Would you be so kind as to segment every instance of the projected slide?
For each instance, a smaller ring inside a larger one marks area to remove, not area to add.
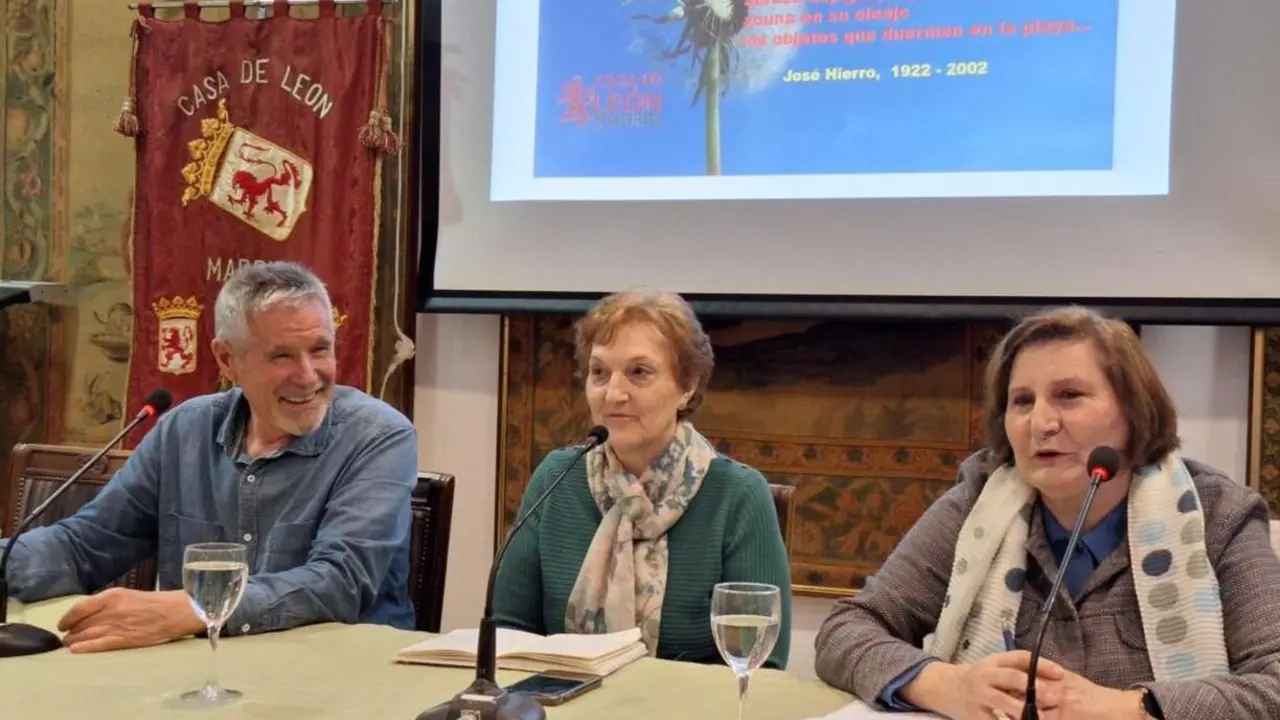
[[[1170,0],[565,0],[500,0],[495,100],[493,199],[609,200],[1161,194],[1167,192],[1174,5]]]

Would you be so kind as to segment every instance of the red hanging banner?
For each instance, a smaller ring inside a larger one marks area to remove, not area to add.
[[[254,261],[293,260],[306,264],[327,284],[334,304],[339,382],[368,390],[371,379],[381,156],[397,149],[385,108],[389,39],[379,0],[372,0],[361,17],[337,17],[333,0],[321,0],[318,19],[291,19],[286,2],[275,0],[270,18],[246,18],[244,4],[233,2],[230,20],[207,21],[196,4],[188,1],[182,18],[161,20],[146,2],[133,26],[135,50],[130,93],[114,129],[137,140],[137,170],[132,245],[134,331],[129,377],[129,416],[138,411],[146,394],[155,387],[167,387],[178,402],[219,388],[219,373],[210,353],[214,301],[223,282],[235,268]]]

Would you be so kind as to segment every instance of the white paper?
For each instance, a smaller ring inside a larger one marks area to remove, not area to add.
[[[869,706],[859,701],[855,701],[821,718],[815,717],[806,720],[872,720],[878,718],[885,720],[892,718],[896,720],[940,720],[940,716],[926,712],[920,712],[882,711]],[[995,711],[993,720],[1012,720],[1000,711]]]
[[[892,718],[896,720],[938,720],[938,716],[928,713],[904,712],[895,711],[891,712],[881,711],[858,701],[854,702],[820,718],[811,718],[807,720],[888,720]]]

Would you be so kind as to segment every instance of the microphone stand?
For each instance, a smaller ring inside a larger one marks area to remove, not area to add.
[[[494,618],[494,600],[496,580],[502,560],[514,537],[564,478],[589,450],[604,441],[608,434],[606,429],[598,426],[591,431],[588,441],[582,445],[569,464],[556,476],[523,516],[510,529],[496,555],[489,573],[483,614],[479,624],[476,657],[476,678],[469,686],[451,700],[426,710],[417,716],[417,720],[546,720],[545,710],[536,699],[525,693],[507,691],[496,683],[496,622]]]
[[[1049,622],[1064,581],[1066,572],[1080,539],[1084,524],[1091,509],[1097,491],[1107,475],[1097,472],[1093,472],[1084,502],[1078,515],[1063,556],[1063,561],[1054,579],[1047,602],[1042,610],[1036,637],[1031,653],[1023,712],[1020,720],[1039,720],[1036,696],[1036,684],[1038,665],[1042,646]]]
[[[13,549],[19,536],[56,501],[130,432],[146,419],[158,414],[152,405],[147,405],[107,444],[95,453],[58,487],[20,523],[0,554],[0,658],[24,656],[51,652],[62,647],[62,643],[58,636],[47,630],[30,624],[18,623],[6,624],[9,592],[7,577],[7,566]]]

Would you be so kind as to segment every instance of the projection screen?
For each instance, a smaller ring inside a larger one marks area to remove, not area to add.
[[[944,303],[1097,300],[1228,322],[1271,315],[1280,279],[1280,49],[1280,4],[1269,0],[1197,3],[1166,0],[563,0],[434,0],[419,8],[424,98],[440,98],[439,119],[422,123],[424,208],[420,283],[423,309],[509,310],[644,285],[710,300],[855,305],[861,300]]]

